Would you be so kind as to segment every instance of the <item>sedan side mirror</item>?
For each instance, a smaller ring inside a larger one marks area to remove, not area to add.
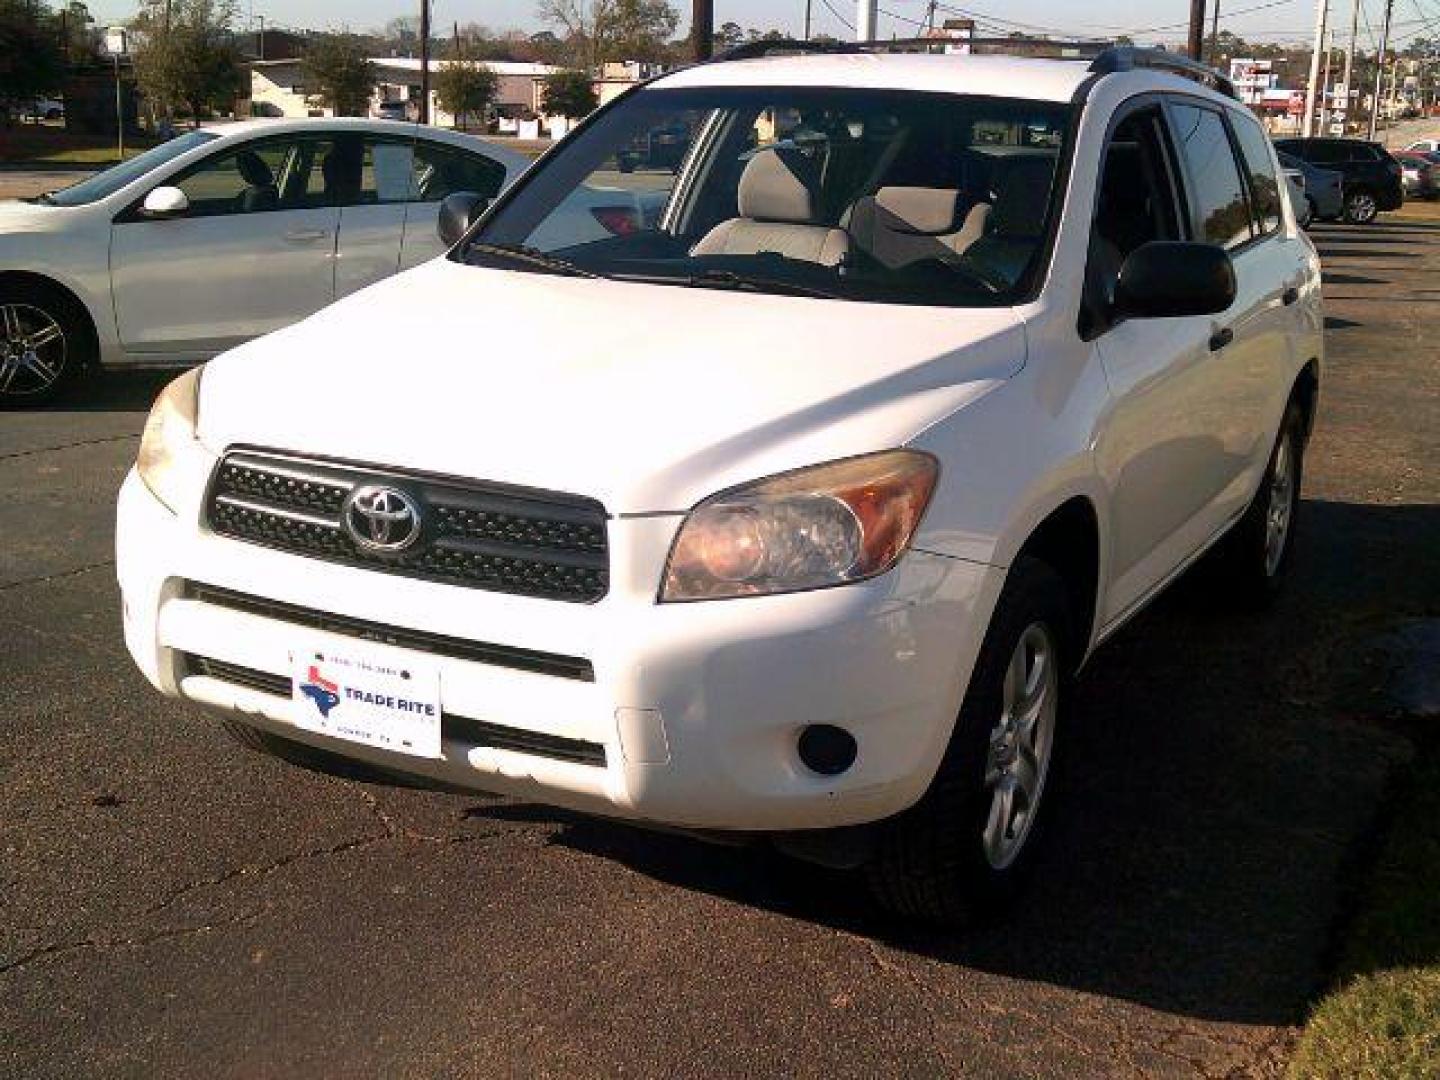
[[[474,192],[460,191],[449,194],[441,203],[438,221],[438,235],[447,248],[454,246],[488,208],[491,200]]]
[[[1237,287],[1233,264],[1227,252],[1217,245],[1191,242],[1152,242],[1141,245],[1127,257],[1120,271],[1114,292],[1114,314],[1117,318],[1170,318],[1215,314],[1227,310],[1235,300]]]
[[[176,217],[189,211],[190,205],[187,195],[179,188],[171,186],[160,186],[150,191],[145,198],[141,210],[146,216],[154,218],[163,218]]]

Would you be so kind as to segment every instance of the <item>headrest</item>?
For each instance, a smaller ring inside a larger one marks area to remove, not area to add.
[[[994,209],[989,223],[991,231],[1020,235],[1038,235],[1047,210],[1048,199],[1056,165],[1054,155],[1016,156],[1005,162],[996,178]]]
[[[954,231],[959,208],[961,194],[958,190],[946,188],[892,186],[879,188],[874,197],[876,208],[885,214],[881,220],[885,227],[893,231],[929,235],[942,235]]]
[[[265,187],[273,185],[274,179],[270,169],[259,155],[252,150],[243,150],[235,156],[237,169],[246,184],[255,187]]]
[[[760,221],[800,224],[814,224],[819,216],[819,204],[817,194],[818,164],[804,154],[792,149],[769,148],[756,154],[745,168],[738,185],[738,210],[742,218]]]

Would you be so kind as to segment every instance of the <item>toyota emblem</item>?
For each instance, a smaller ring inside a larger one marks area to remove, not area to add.
[[[346,500],[343,512],[343,520],[349,535],[360,548],[375,552],[398,553],[411,547],[419,538],[423,523],[419,506],[413,498],[397,488],[379,485],[367,485],[355,489]]]

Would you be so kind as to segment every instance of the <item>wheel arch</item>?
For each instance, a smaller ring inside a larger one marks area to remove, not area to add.
[[[1072,659],[1077,668],[1087,654],[1094,637],[1101,579],[1102,545],[1099,513],[1094,501],[1086,494],[1074,494],[1051,509],[1029,532],[1014,557],[1032,557],[1044,562],[1058,574],[1064,583],[1074,622],[1071,628]]]

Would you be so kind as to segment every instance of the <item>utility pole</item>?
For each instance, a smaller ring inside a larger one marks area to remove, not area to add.
[[[804,40],[809,41],[811,37],[812,27],[812,0],[806,0],[805,8],[804,29]]]
[[[1323,66],[1324,70],[1321,85],[1322,90],[1320,105],[1321,124],[1319,130],[1319,134],[1327,134],[1330,117],[1329,106],[1332,100],[1331,93],[1331,65],[1334,37],[1334,31],[1331,27],[1327,32],[1327,38]]]
[[[430,0],[421,0],[420,28],[421,76],[421,99],[418,112],[418,122],[422,125],[428,125],[430,121],[430,70],[431,4]]]
[[[692,0],[692,19],[691,38],[693,55],[696,62],[703,62],[712,58],[714,45],[714,0]]]
[[[1203,60],[1204,31],[1206,0],[1191,0],[1190,9],[1190,18],[1187,49],[1189,57],[1199,62]]]
[[[1218,39],[1220,12],[1220,0],[1213,0],[1213,5],[1210,40],[1209,61],[1211,67],[1218,67],[1219,57]]]
[[[258,44],[257,48],[259,60],[263,61],[265,57],[264,35],[265,31],[265,16],[261,15],[255,16],[258,26]]]
[[[876,31],[878,0],[857,0],[856,40],[860,42],[869,42],[876,40]]]
[[[1353,0],[1352,11],[1352,20],[1344,74],[1345,102],[1345,123],[1347,127],[1352,117],[1351,100],[1358,104],[1359,96],[1355,94],[1352,82],[1357,39],[1361,0]]]
[[[937,6],[937,0],[928,0],[925,22],[927,35],[933,34],[935,27],[935,18]]]
[[[1320,89],[1321,71],[1321,55],[1324,48],[1328,15],[1328,0],[1317,0],[1315,33],[1305,99],[1305,112],[1302,128],[1302,137],[1311,137],[1314,133],[1315,110],[1317,93]]]
[[[1372,142],[1375,138],[1376,129],[1381,103],[1381,98],[1384,70],[1385,55],[1388,49],[1393,14],[1394,0],[1387,0],[1385,10],[1382,35],[1377,56],[1376,73],[1373,101],[1367,138]]]

